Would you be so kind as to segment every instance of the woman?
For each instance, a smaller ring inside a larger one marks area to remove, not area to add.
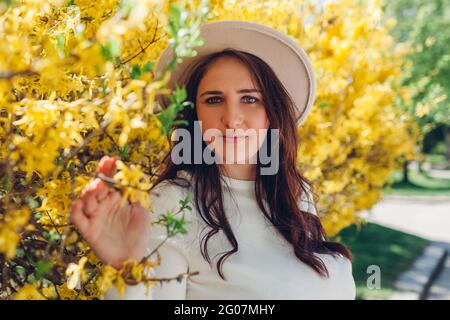
[[[188,235],[176,235],[159,248],[162,263],[154,271],[154,277],[173,277],[179,274],[198,271],[197,275],[179,282],[174,281],[153,287],[150,295],[142,285],[126,287],[125,299],[355,299],[355,292],[350,253],[343,245],[327,241],[313,201],[311,183],[297,170],[297,126],[303,122],[314,100],[315,84],[311,66],[305,53],[288,37],[269,28],[253,23],[238,21],[219,21],[202,26],[202,35],[206,45],[200,48],[196,57],[184,60],[173,73],[169,86],[182,83],[186,85],[188,100],[194,103],[195,108],[186,107],[179,117],[187,122],[177,127],[178,139],[165,159],[161,172],[150,193],[153,209],[152,219],[156,221],[161,214],[177,211],[180,201],[189,194],[193,195],[193,210],[185,213]],[[148,216],[146,211],[136,204],[118,210],[117,202],[120,197],[99,181],[74,206],[72,220],[100,258],[109,263],[120,266],[121,261],[131,258],[139,259],[153,250],[165,237],[165,230],[161,227],[147,228]],[[99,170],[108,176],[114,173],[114,159],[106,157],[100,162]],[[171,57],[168,49],[159,60],[158,68],[162,71]],[[114,288],[106,293],[105,298],[119,298]],[[201,150],[196,145],[196,131],[201,132]],[[205,162],[205,151],[209,151],[215,162]],[[261,162],[263,150],[267,151],[269,161]],[[95,230],[92,222],[84,216],[96,221],[101,230]],[[194,139],[186,139],[185,132]]]

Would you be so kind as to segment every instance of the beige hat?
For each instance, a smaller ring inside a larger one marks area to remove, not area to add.
[[[185,57],[175,68],[171,75],[168,86],[171,90],[175,88],[175,82],[179,86],[185,85],[186,70],[190,69],[200,59],[204,56],[225,49],[230,48],[253,54],[263,60],[271,67],[294,101],[297,111],[297,126],[301,125],[311,110],[314,101],[316,88],[315,78],[311,62],[302,48],[288,36],[272,28],[256,23],[237,20],[222,20],[203,24],[200,28],[200,34],[205,42],[204,46],[193,48],[198,54],[194,57]],[[159,75],[167,66],[173,57],[172,49],[168,46],[162,54],[156,66],[156,71]],[[162,106],[166,105],[165,101],[160,99]]]

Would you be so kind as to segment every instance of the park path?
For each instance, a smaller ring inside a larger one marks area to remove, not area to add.
[[[450,253],[450,197],[414,197],[386,196],[371,209],[371,215],[366,211],[362,213],[368,215],[368,220],[375,223],[425,238],[429,240],[437,242],[448,249]],[[450,254],[444,263],[444,268],[432,284],[427,299],[450,299]]]
[[[430,289],[429,294],[427,298],[430,300],[450,300],[450,244],[447,243],[446,246],[449,253],[447,256],[442,272],[438,276]]]

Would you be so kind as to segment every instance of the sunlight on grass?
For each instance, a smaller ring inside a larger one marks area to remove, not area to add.
[[[442,154],[427,154],[425,157],[426,161],[434,165],[438,165],[446,161],[446,156]]]
[[[389,178],[390,180],[394,182],[391,189],[383,188],[383,194],[394,195],[450,195],[450,179],[435,178],[427,176],[425,172],[421,172],[418,170],[409,170],[408,175],[410,183],[406,183],[402,182],[402,171],[397,171],[393,172]]]

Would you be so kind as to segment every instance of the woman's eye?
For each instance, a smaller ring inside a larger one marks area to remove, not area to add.
[[[259,100],[257,98],[250,96],[245,96],[244,99],[246,99],[247,102],[251,104],[255,103]]]
[[[211,97],[205,100],[206,103],[209,104],[215,104],[221,102],[222,97],[215,96],[217,97]],[[250,96],[244,96],[243,98],[246,104],[253,104],[258,102],[258,99],[254,97]]]
[[[217,102],[218,101],[215,99],[220,99],[220,97],[211,97],[207,99],[206,98],[206,103],[211,104],[213,104]]]

